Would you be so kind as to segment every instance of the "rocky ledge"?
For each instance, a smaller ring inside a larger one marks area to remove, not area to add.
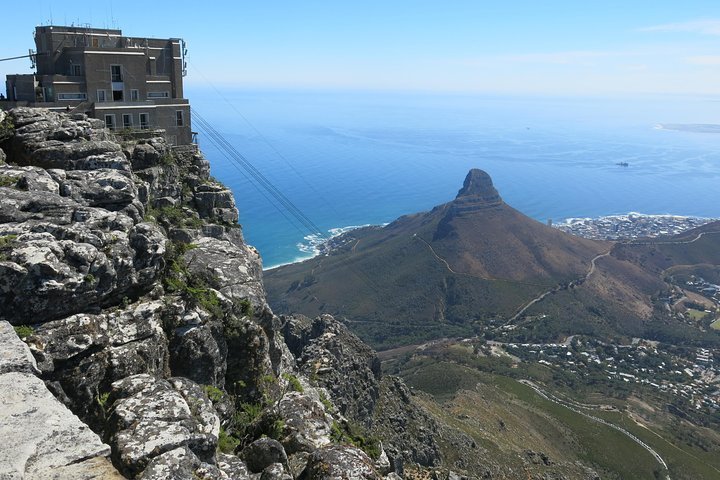
[[[144,139],[120,138],[105,131],[101,121],[38,109],[20,108],[0,113],[0,404],[0,435],[12,444],[0,450],[0,478],[284,479],[377,478],[398,476],[409,461],[432,466],[442,462],[432,435],[409,435],[409,428],[432,430],[431,418],[418,407],[400,381],[382,378],[376,354],[332,318],[276,317],[266,303],[259,252],[244,242],[232,193],[209,176],[209,165],[195,146],[171,147],[161,138]]]

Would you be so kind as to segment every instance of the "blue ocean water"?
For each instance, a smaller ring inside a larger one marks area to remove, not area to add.
[[[548,98],[370,93],[208,90],[189,88],[187,93],[195,110],[215,126],[218,131],[320,228],[326,231],[349,226],[386,223],[404,214],[426,210],[453,199],[470,167],[488,171],[505,202],[539,221],[635,212],[720,217],[720,134],[685,132],[658,128],[659,124],[720,123],[719,105],[715,99],[702,97],[606,98]],[[291,223],[201,132],[198,143],[211,163],[213,175],[231,187],[236,196],[246,240],[260,250],[266,268],[310,256],[308,232]]]

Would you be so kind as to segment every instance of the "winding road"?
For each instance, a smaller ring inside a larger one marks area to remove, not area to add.
[[[542,390],[539,386],[528,380],[519,380],[519,382],[533,389],[539,396],[568,409],[589,419],[607,426],[616,430],[623,434],[648,451],[663,468],[666,472],[665,476],[666,480],[672,480],[667,472],[668,468],[667,464],[663,458],[651,447],[636,436],[623,428],[596,416],[584,412],[569,402],[561,399],[549,393]]]

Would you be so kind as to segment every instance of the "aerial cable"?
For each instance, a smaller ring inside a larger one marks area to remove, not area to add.
[[[220,144],[224,151],[228,153],[234,162],[238,164],[285,208],[306,228],[313,233],[319,233],[320,229],[316,226],[286,197],[270,182],[241,154],[216,130],[200,115],[195,112],[194,114],[208,134],[212,135],[215,140]]]
[[[253,177],[243,169],[234,161],[230,152],[226,151],[221,142],[211,131],[207,131],[203,122],[204,121],[198,121],[200,128],[210,140],[211,142],[225,158],[227,158],[230,162],[269,203],[301,234],[305,233],[303,229],[291,218],[286,213],[282,208],[267,195],[269,195],[258,183]],[[197,112],[193,111],[193,114],[196,116],[196,120],[199,120]]]
[[[253,123],[227,99],[203,73],[192,64],[189,66],[202,77],[205,81],[215,92],[253,131],[279,158],[283,160],[288,167],[300,178],[305,185],[313,191],[317,198],[321,199],[326,206],[339,216],[340,214],[335,208],[332,203],[327,200],[302,174],[262,133],[255,127]]]
[[[326,239],[330,238],[296,206],[255,167],[239,152],[206,120],[193,108],[193,115],[197,119],[200,126],[220,144],[223,150],[272,196],[300,223],[312,234],[318,235]]]
[[[279,190],[243,155],[237,149],[200,114],[194,108],[190,111],[202,131],[231,163],[245,176],[250,179],[254,187],[259,190],[268,201],[301,233],[306,233],[302,228],[298,227],[297,222],[307,231],[325,240],[330,240],[329,236],[316,225]],[[368,275],[352,267],[349,259],[344,259],[340,262],[347,264],[350,272],[356,276],[379,296],[381,290]],[[286,215],[285,210],[290,216]]]

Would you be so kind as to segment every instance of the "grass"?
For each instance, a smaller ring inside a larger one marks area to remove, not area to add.
[[[533,389],[514,380],[504,377],[494,376],[493,383],[504,391],[510,393],[529,406],[539,409],[573,432],[578,444],[577,453],[581,459],[591,464],[596,465],[607,472],[613,472],[621,478],[654,478],[654,472],[660,468],[652,455],[625,435],[618,431],[594,421],[569,409],[539,396]]]
[[[694,309],[688,309],[687,312],[688,315],[692,320],[697,321],[702,320],[707,315],[708,315],[706,312]]]
[[[710,325],[711,328],[716,330],[720,330],[720,319],[719,319],[715,321]]]
[[[34,330],[31,326],[27,325],[19,325],[13,327],[15,331],[19,338],[23,339],[33,335],[34,331]]]
[[[15,177],[4,175],[0,175],[0,187],[16,187],[17,183],[18,183],[18,179]]]
[[[650,398],[641,391],[636,392],[644,401],[657,406],[652,420],[646,420],[647,428],[639,425],[623,410],[631,404],[626,400],[609,397],[599,385],[590,386],[579,383],[574,390],[557,382],[556,372],[523,362],[516,366],[505,359],[479,357],[469,354],[473,350],[465,345],[450,344],[431,347],[396,366],[408,385],[433,395],[434,401],[427,397],[425,406],[449,425],[465,432],[491,453],[488,457],[510,467],[518,459],[509,453],[529,448],[545,452],[562,463],[580,461],[595,468],[602,478],[655,478],[662,473],[662,467],[649,452],[623,433],[540,396],[531,388],[516,380],[520,378],[532,378],[538,383],[562,387],[563,395],[582,403],[613,404],[623,412],[587,411],[590,415],[601,418],[633,434],[659,453],[668,464],[670,476],[675,480],[720,478],[720,461],[715,454],[719,436],[709,429],[695,426],[666,412],[664,398]],[[452,446],[448,445],[449,451],[444,454],[452,456]]]

